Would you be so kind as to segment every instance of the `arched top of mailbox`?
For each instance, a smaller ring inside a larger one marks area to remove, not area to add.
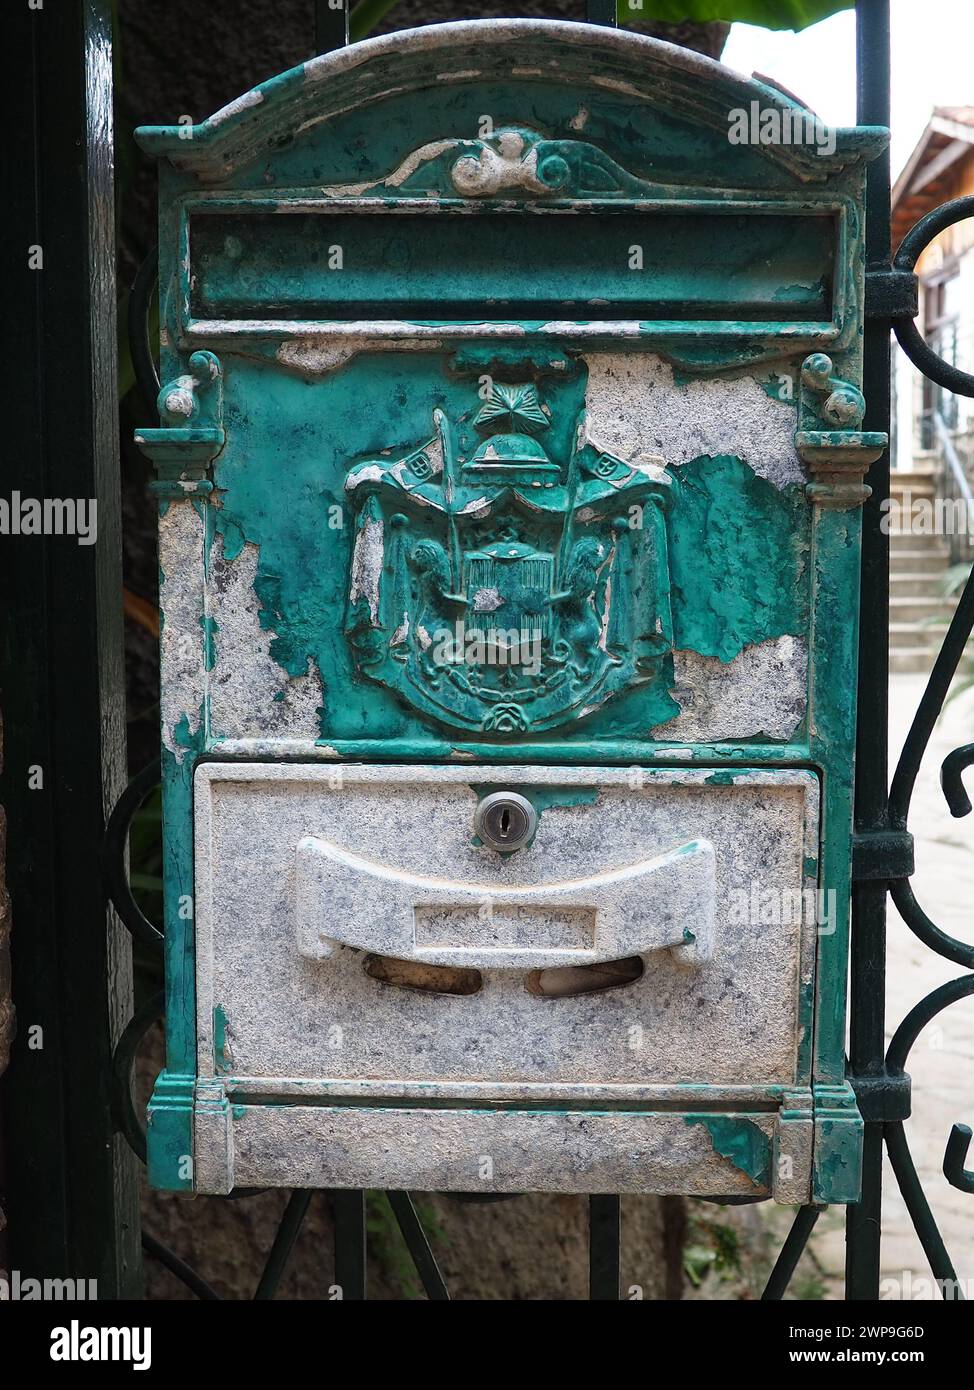
[[[811,116],[801,104],[769,85],[747,78],[706,57],[653,38],[599,26],[550,20],[473,20],[395,32],[322,55],[265,82],[195,126],[142,126],[135,134],[142,149],[208,181],[220,181],[312,129],[388,98],[436,87],[503,80],[580,86],[674,113],[690,123],[727,133],[730,111],[771,113],[783,122]],[[834,130],[834,149],[824,149],[821,143],[772,143],[759,145],[760,153],[801,181],[817,183],[842,170],[875,157],[886,145],[889,132],[876,126]]]

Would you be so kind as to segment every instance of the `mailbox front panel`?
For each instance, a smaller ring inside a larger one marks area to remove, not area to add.
[[[861,477],[884,440],[860,430],[863,163],[883,146],[882,131],[837,131],[834,148],[730,143],[727,112],[750,104],[795,113],[791,100],[690,53],[632,35],[559,22],[483,21],[400,33],[315,60],[266,84],[191,132],[145,128],[140,142],[161,156],[162,425],[138,436],[159,470],[167,918],[168,1062],[150,1103],[150,1173],[157,1184],[220,1192],[241,1184],[678,1192],[798,1201],[855,1200],[861,1123],[843,1071]]]
[[[465,769],[352,764],[336,779],[332,768],[203,763],[196,776],[198,1009],[201,1049],[214,1056],[214,1018],[225,1036],[220,1067],[236,1076],[333,1081],[420,1095],[490,1085],[509,1095],[541,1083],[590,1097],[616,1086],[715,1084],[737,1087],[809,1085],[808,1012],[814,964],[816,920],[817,780],[806,772],[742,772],[716,786],[706,772],[650,773],[635,787],[628,770],[482,766]],[[501,855],[481,844],[473,831],[474,809],[487,790],[519,787],[542,808],[533,842],[519,853]],[[261,852],[242,861],[235,847],[262,821]]]

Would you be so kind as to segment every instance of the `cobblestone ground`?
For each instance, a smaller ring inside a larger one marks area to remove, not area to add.
[[[968,1298],[974,1297],[974,1198],[951,1187],[942,1176],[944,1148],[953,1122],[974,1124],[974,998],[968,998],[942,1012],[919,1037],[907,1065],[913,1079],[913,1112],[906,1129],[916,1167]],[[917,870],[912,886],[927,914],[946,932],[968,941],[974,939],[974,815],[957,821],[950,816],[939,787],[939,768],[946,753],[974,739],[974,690],[953,698],[938,723],[924,759],[911,807],[910,828],[915,837]],[[887,993],[888,1038],[909,1010],[930,991],[963,972],[931,951],[910,932],[892,906],[889,915]],[[883,1297],[928,1300],[940,1297],[887,1162],[884,1182]],[[796,1272],[792,1295],[802,1298],[841,1298],[844,1257],[844,1220],[837,1207],[820,1218],[809,1249]],[[891,772],[924,688],[924,676],[893,676],[890,692]],[[776,1239],[788,1230],[787,1212],[768,1213]]]

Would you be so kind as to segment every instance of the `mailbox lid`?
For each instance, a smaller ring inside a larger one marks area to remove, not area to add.
[[[197,983],[200,1072],[250,1080],[257,1092],[278,1086],[379,1094],[394,1083],[397,1094],[516,1097],[546,1090],[593,1100],[617,1087],[730,1086],[742,1091],[808,1084],[817,907],[818,780],[808,770],[669,770],[518,766],[295,765],[204,763],[196,769]],[[483,794],[514,788],[534,803],[540,818],[532,844],[506,857],[476,842],[472,816]]]

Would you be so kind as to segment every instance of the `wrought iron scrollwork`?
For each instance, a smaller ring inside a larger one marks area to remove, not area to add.
[[[954,1188],[969,1194],[974,1194],[974,1172],[964,1167],[973,1136],[971,1126],[960,1124],[954,1124],[946,1146],[943,1168],[944,1175]]]
[[[964,785],[962,775],[963,771],[974,764],[974,743],[959,747],[944,759],[941,770],[941,786],[951,813],[955,818],[960,818],[970,813],[972,805]]]
[[[106,827],[103,844],[102,869],[107,894],[120,919],[133,936],[152,948],[159,948],[163,941],[163,933],[149,920],[135,901],[127,876],[125,855],[128,837],[134,815],[148,795],[160,784],[160,762],[156,760],[145,768],[129,782],[112,811]]]
[[[853,952],[852,998],[867,1018],[852,1045],[860,1075],[852,1078],[864,1097],[874,1092],[876,1104],[863,1109],[867,1132],[862,1214],[849,1209],[846,1297],[879,1297],[880,1188],[883,1141],[908,1212],[944,1298],[963,1297],[952,1263],[910,1153],[903,1120],[907,1057],[920,1033],[941,1011],[974,994],[974,974],[965,974],[931,992],[908,1013],[882,1055],[883,1006],[872,997],[885,982],[881,971],[876,979],[873,952],[884,944],[882,903],[871,899],[863,908],[862,948]],[[923,249],[943,230],[974,214],[974,195],[951,200],[917,221],[890,258],[888,168],[879,160],[868,173],[868,253],[867,313],[880,327],[890,326],[904,352],[925,376],[948,391],[974,398],[974,376],[945,361],[927,344],[917,326],[915,266]],[[972,570],[935,662],[886,795],[885,741],[871,742],[869,769],[860,761],[857,775],[871,777],[869,805],[861,831],[865,841],[906,834],[911,798],[924,754],[974,625],[974,574]],[[860,120],[889,124],[889,9],[887,0],[870,3],[857,4]],[[930,949],[968,971],[974,971],[974,946],[945,933],[925,912],[910,886],[911,862],[890,860],[885,885],[906,926]],[[764,1291],[764,1299],[782,1299],[819,1214],[814,1207],[800,1208]],[[941,786],[951,814],[960,817],[971,812],[971,801],[961,777],[974,762],[974,744],[951,751],[941,766]],[[943,1166],[945,1179],[961,1192],[974,1193],[974,1172],[965,1167],[972,1131],[967,1125],[954,1124],[947,1142]],[[877,537],[871,558],[863,561],[864,611],[888,613],[888,573],[884,551]],[[866,347],[866,374],[873,386],[886,387],[880,414],[888,414],[888,350],[882,331]],[[876,467],[884,493],[888,466],[884,460]],[[872,643],[888,642],[888,634],[877,631]],[[872,893],[873,883],[862,882],[862,894]],[[886,670],[885,664],[872,661],[869,669]],[[867,387],[867,399],[880,401]]]
[[[892,830],[906,831],[912,797],[921,763],[974,625],[974,574],[972,570],[936,659],[891,780],[887,806],[887,822]],[[943,1297],[963,1298],[954,1267],[922,1186],[910,1151],[903,1120],[890,1115],[882,1125],[882,1135],[900,1191]],[[909,1054],[922,1029],[943,1010],[974,993],[974,974],[966,974],[932,991],[912,1009],[894,1033],[885,1057],[885,1076],[903,1078]],[[974,944],[963,942],[943,931],[922,909],[907,876],[889,879],[890,896],[905,924],[931,950],[968,970],[974,972]],[[974,376],[942,360],[925,342],[912,316],[892,313],[889,321],[903,350],[922,373],[948,391],[974,397]],[[974,214],[974,197],[961,197],[945,204],[919,220],[904,238],[892,262],[893,273],[912,273],[922,250],[944,229]],[[962,780],[963,771],[974,763],[974,745],[965,745],[948,754],[941,767],[941,788],[952,815],[960,817],[971,812],[971,802]],[[971,1137],[970,1127],[955,1123],[947,1142],[943,1166],[946,1179],[962,1192],[974,1193],[974,1173],[964,1168]]]
[[[891,321],[897,339],[909,358],[925,376],[949,391],[968,396],[974,395],[974,376],[947,362],[929,347],[917,326],[914,317],[894,316]],[[912,273],[920,254],[938,234],[956,223],[974,215],[974,196],[969,195],[946,202],[920,219],[904,237],[893,260],[893,270]]]

